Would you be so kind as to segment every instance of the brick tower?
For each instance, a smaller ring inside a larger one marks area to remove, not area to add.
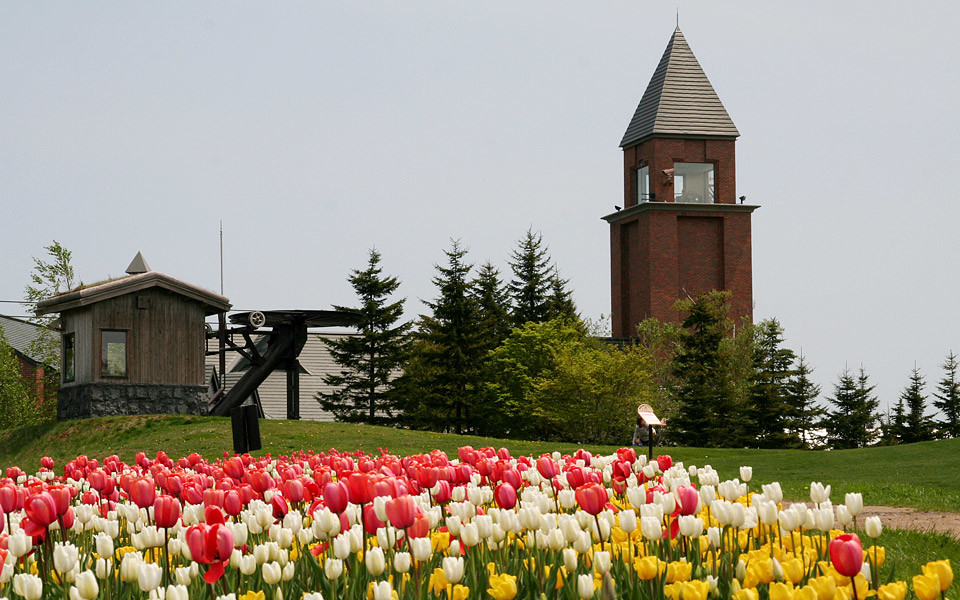
[[[735,179],[735,139],[740,135],[684,38],[678,27],[674,32],[620,143],[624,158],[624,208],[602,218],[611,225],[612,331],[614,337],[634,337],[638,323],[651,316],[665,322],[679,322],[679,314],[672,308],[675,300],[710,290],[727,290],[732,293],[731,318],[752,317],[751,213],[758,207],[737,202]]]

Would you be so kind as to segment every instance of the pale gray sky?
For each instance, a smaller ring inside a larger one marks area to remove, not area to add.
[[[436,292],[429,281],[451,238],[461,239],[476,264],[489,259],[505,269],[508,253],[529,226],[542,232],[585,317],[610,312],[608,226],[599,219],[622,201],[622,155],[617,145],[674,28],[677,2],[316,2],[2,3],[0,7],[0,192],[6,224],[0,237],[0,299],[20,299],[32,262],[53,238],[72,249],[79,274],[88,282],[121,273],[139,249],[156,270],[218,290],[218,221],[224,220],[226,293],[237,308],[323,308],[355,299],[345,279],[374,245],[382,252],[386,271],[401,278],[411,319]],[[884,404],[895,402],[915,361],[931,381],[949,348],[960,352],[960,325],[956,311],[960,157],[960,5],[954,2],[681,2],[680,27],[738,128],[738,194],[761,206],[753,218],[755,318],[778,317],[786,327],[788,344],[806,353],[827,393],[844,365],[865,365]]]

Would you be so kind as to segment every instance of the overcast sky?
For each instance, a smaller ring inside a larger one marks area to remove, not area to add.
[[[139,249],[155,270],[219,291],[218,222],[224,221],[225,293],[239,309],[313,308],[354,302],[347,272],[364,264],[370,247],[380,250],[386,272],[400,277],[410,319],[437,293],[430,280],[452,237],[461,240],[475,263],[491,260],[503,269],[514,243],[530,227],[541,232],[584,317],[610,313],[609,228],[600,218],[622,202],[622,154],[618,144],[675,26],[677,2],[294,2],[0,3],[0,192],[4,217],[0,248],[0,299],[21,299],[34,257],[54,238],[73,251],[73,263],[86,283],[121,274]],[[933,382],[949,349],[960,351],[958,252],[960,152],[960,5],[954,2],[679,2],[680,27],[739,130],[737,194],[762,207],[752,215],[755,318],[777,317],[785,327],[789,346],[805,353],[826,393],[844,366],[866,366],[883,404],[895,403],[915,362]],[[4,304],[0,312],[23,315],[20,306]]]

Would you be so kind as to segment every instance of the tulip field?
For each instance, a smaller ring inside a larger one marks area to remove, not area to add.
[[[861,600],[874,596],[882,600],[958,598],[950,560],[931,560],[915,573],[897,572],[887,561],[885,548],[875,543],[884,526],[875,517],[863,519],[861,494],[848,493],[835,505],[830,486],[812,482],[809,503],[785,503],[779,482],[756,482],[748,465],[726,480],[710,466],[686,466],[663,454],[651,462],[628,447],[603,456],[584,451],[513,457],[507,449],[467,447],[450,456],[440,450],[402,457],[387,452],[299,452],[281,456],[228,456],[212,460],[193,453],[181,458],[140,453],[127,465],[116,454],[99,461],[82,455],[61,465],[46,457],[35,474],[10,466],[0,482],[0,598],[50,599],[137,598],[190,599],[465,600],[469,598],[704,600]]]

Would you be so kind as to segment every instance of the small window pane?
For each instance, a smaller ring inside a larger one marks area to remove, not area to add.
[[[712,163],[674,163],[674,190],[676,202],[701,203],[714,203],[714,169]]]
[[[101,373],[103,377],[118,377],[122,378],[127,376],[126,362],[126,332],[122,331],[103,331],[101,340],[102,342],[102,362]]]
[[[64,346],[63,353],[63,382],[71,382],[75,380],[75,333],[69,333],[64,336],[63,341]]]
[[[649,186],[649,167],[645,166],[637,170],[637,191],[638,189],[637,203],[650,201]]]

